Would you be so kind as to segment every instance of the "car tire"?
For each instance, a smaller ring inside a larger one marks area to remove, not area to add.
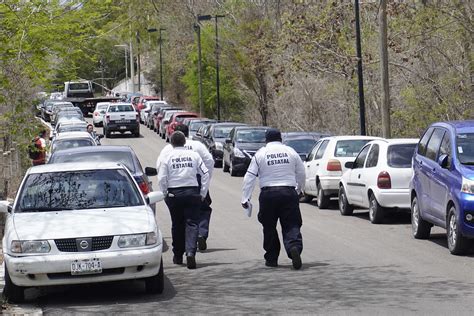
[[[223,165],[222,161],[215,161],[214,166],[214,168],[222,168],[223,166]]]
[[[140,131],[138,128],[138,130],[134,132],[134,137],[139,138],[140,136]]]
[[[302,193],[302,194],[300,198],[300,202],[304,203],[308,203],[312,201],[314,197],[303,192]]]
[[[429,238],[432,225],[428,222],[424,220],[421,216],[417,199],[416,195],[412,200],[411,207],[411,213],[412,231],[413,237],[417,239],[427,239]]]
[[[458,221],[456,217],[456,210],[455,206],[451,206],[448,214],[447,225],[447,234],[448,248],[451,254],[456,255],[464,255],[467,251],[470,245],[469,239],[463,236],[459,228]]]
[[[162,294],[164,289],[164,274],[163,265],[163,261],[161,258],[159,273],[156,275],[145,279],[145,285],[146,293],[149,294]]]
[[[370,192],[369,201],[369,218],[372,224],[378,224],[382,223],[384,217],[385,209],[384,207],[380,206],[375,196],[375,194],[371,193]]]
[[[8,270],[5,264],[5,269],[4,276],[5,284],[4,288],[3,293],[4,298],[10,302],[15,303],[21,303],[24,301],[25,297],[24,293],[25,289],[24,287],[15,285],[12,281],[9,275],[9,274]]]
[[[349,216],[353,214],[354,209],[352,205],[349,202],[344,188],[341,184],[339,191],[339,195],[338,199],[339,203],[339,208],[341,215],[345,216]]]
[[[317,199],[317,203],[319,208],[322,209],[327,209],[329,205],[330,199],[330,197],[324,194],[324,190],[323,190],[321,185],[318,181],[317,186],[317,193],[318,191]]]
[[[111,133],[105,128],[104,128],[103,132],[105,136],[103,137],[107,138],[110,138],[111,137]]]
[[[223,164],[223,172],[229,172],[229,167],[224,161]]]

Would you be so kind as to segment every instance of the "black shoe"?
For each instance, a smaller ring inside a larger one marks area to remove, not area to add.
[[[290,251],[292,262],[293,267],[295,270],[299,270],[302,266],[302,262],[300,254],[297,248],[292,248]]]
[[[173,258],[173,263],[178,265],[182,265],[183,264],[183,260],[182,256],[178,256],[174,255]]]
[[[201,251],[203,251],[207,249],[207,245],[206,240],[204,237],[198,237],[197,243],[198,245],[198,249]]]
[[[278,267],[278,265],[277,261],[272,261],[266,260],[265,265],[268,267]]]
[[[196,265],[195,256],[193,255],[189,255],[185,258],[187,258],[187,268],[190,269],[196,269]]]

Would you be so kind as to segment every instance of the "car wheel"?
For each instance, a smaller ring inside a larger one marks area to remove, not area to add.
[[[308,203],[312,201],[314,197],[305,193],[306,192],[302,192],[302,194],[300,198],[300,202],[304,203]]]
[[[140,130],[139,129],[134,133],[134,137],[138,137],[136,138],[140,137]]]
[[[229,167],[224,161],[223,164],[223,172],[229,172]]]
[[[104,128],[103,132],[105,136],[105,138],[110,138],[111,135],[109,131],[105,128]]]
[[[15,285],[12,281],[10,277],[7,269],[5,264],[5,270],[4,274],[5,284],[3,292],[4,297],[10,302],[15,303],[19,303],[23,302],[25,298],[24,296],[24,292],[25,288],[20,286]]]
[[[369,218],[372,224],[380,224],[383,220],[385,210],[378,202],[374,194],[372,193],[371,192],[369,199]]]
[[[324,209],[328,208],[330,200],[330,197],[324,194],[324,190],[323,190],[321,185],[318,181],[317,186],[317,194],[318,192],[317,198],[317,202],[318,206],[320,209]]]
[[[448,215],[447,232],[447,238],[449,251],[454,255],[461,255],[465,254],[468,248],[469,244],[469,239],[463,236],[460,231],[458,221],[456,217],[456,210],[454,206],[452,206],[449,211]]]
[[[223,165],[222,161],[215,161],[214,166],[216,168],[222,168],[223,166]]]
[[[353,209],[353,207],[348,201],[344,187],[341,184],[339,191],[339,195],[338,199],[339,203],[339,208],[341,215],[348,216],[353,214],[354,207]]]
[[[417,199],[417,197],[414,197],[411,206],[411,211],[412,233],[415,239],[428,239],[430,235],[431,228],[431,224],[424,220],[421,216],[419,207]]]
[[[232,177],[238,176],[240,174],[235,168],[233,164],[232,160],[230,160],[229,172]]]
[[[164,279],[163,262],[161,258],[159,273],[156,275],[145,279],[145,285],[146,293],[151,294],[160,294],[163,292],[164,288]]]

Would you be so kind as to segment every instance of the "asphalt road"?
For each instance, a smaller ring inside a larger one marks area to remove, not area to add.
[[[277,269],[264,267],[262,243],[262,229],[256,218],[258,188],[254,195],[255,212],[250,219],[246,217],[240,203],[242,177],[235,178],[216,169],[211,184],[213,214],[207,252],[197,254],[197,270],[189,270],[184,266],[173,265],[171,248],[165,247],[164,255],[165,289],[163,294],[155,296],[145,295],[143,283],[138,281],[84,286],[56,287],[30,293],[44,313],[61,315],[70,313],[195,314],[376,314],[472,314],[474,297],[473,288],[473,256],[458,257],[449,254],[444,230],[434,229],[430,240],[424,241],[414,240],[411,236],[409,215],[401,213],[394,214],[382,225],[370,224],[367,211],[356,212],[353,217],[340,216],[335,200],[330,210],[319,210],[314,203],[301,204],[303,219],[303,268],[298,271],[291,270],[291,262],[282,251]],[[119,144],[131,146],[138,155],[143,166],[154,166],[158,154],[165,144],[156,134],[142,126],[140,139],[125,135],[103,140],[103,144]],[[157,219],[167,245],[171,245],[170,218],[168,210],[164,202],[157,205]]]

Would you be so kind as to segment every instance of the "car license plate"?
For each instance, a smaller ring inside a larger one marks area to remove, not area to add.
[[[127,127],[125,126],[120,126],[120,129],[127,129]]]
[[[77,260],[71,262],[71,274],[74,275],[95,274],[102,273],[102,267],[100,259],[96,258],[93,259]]]

